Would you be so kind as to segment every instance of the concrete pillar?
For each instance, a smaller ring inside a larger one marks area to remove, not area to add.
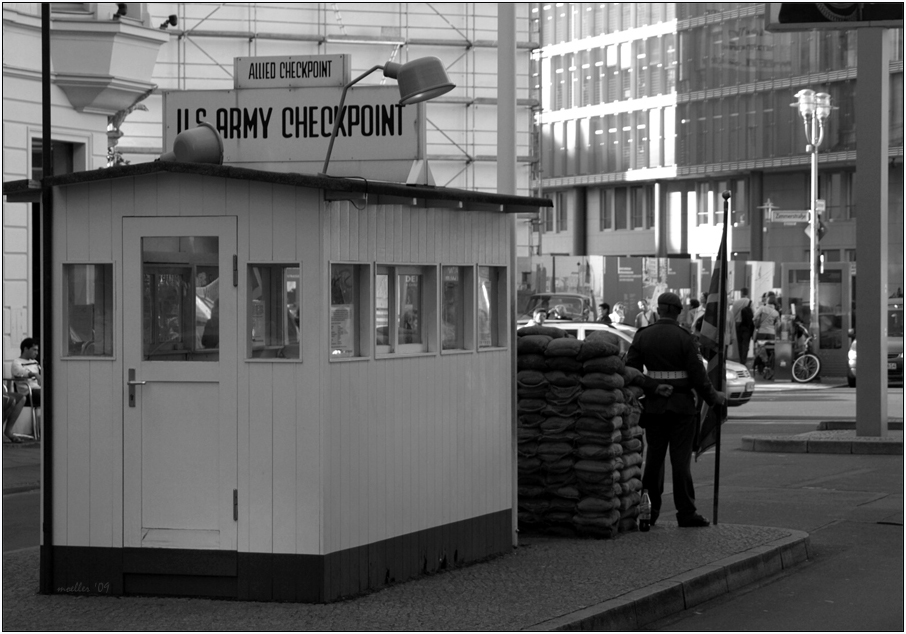
[[[887,386],[887,359],[888,235],[888,163],[890,84],[889,72],[890,43],[888,30],[879,28],[863,28],[858,31],[858,46],[857,87],[855,99],[856,127],[858,131],[856,167],[856,197],[857,221],[856,242],[858,282],[856,296],[858,353],[856,398],[857,436],[887,436],[888,429]]]

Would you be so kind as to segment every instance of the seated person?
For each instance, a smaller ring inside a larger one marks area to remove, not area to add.
[[[3,409],[2,432],[4,437],[12,443],[20,443],[23,441],[12,434],[11,430],[25,406],[25,397],[14,391],[9,393],[5,381],[3,384]]]
[[[37,408],[41,406],[41,387],[42,383],[41,368],[37,359],[39,352],[39,344],[33,338],[25,338],[20,345],[20,357],[12,361],[11,372],[13,378],[20,382],[24,379],[31,391],[30,396],[23,387],[17,385],[19,393],[25,395],[25,406]]]

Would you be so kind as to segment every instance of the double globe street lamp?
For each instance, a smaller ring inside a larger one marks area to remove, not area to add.
[[[809,252],[810,262],[810,329],[817,338],[818,332],[818,308],[817,247],[819,222],[817,207],[818,193],[818,150],[824,138],[825,124],[833,108],[830,103],[830,94],[823,92],[816,92],[810,89],[804,89],[796,93],[797,102],[790,105],[798,108],[803,121],[807,144],[805,149],[811,156],[810,213],[809,225],[810,231],[810,248]]]

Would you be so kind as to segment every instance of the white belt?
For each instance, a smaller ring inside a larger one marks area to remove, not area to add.
[[[688,378],[688,373],[685,371],[646,371],[647,376],[653,379],[684,379]]]

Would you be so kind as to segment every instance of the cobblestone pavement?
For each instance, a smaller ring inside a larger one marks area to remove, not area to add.
[[[706,529],[679,529],[675,523],[663,522],[647,533],[625,533],[612,540],[586,540],[523,536],[520,547],[508,555],[393,586],[364,596],[326,605],[288,604],[149,597],[89,597],[37,594],[39,558],[37,547],[3,554],[3,630],[252,630],[509,631],[525,629],[706,566],[731,556],[765,548],[796,533],[785,529],[720,524]]]

